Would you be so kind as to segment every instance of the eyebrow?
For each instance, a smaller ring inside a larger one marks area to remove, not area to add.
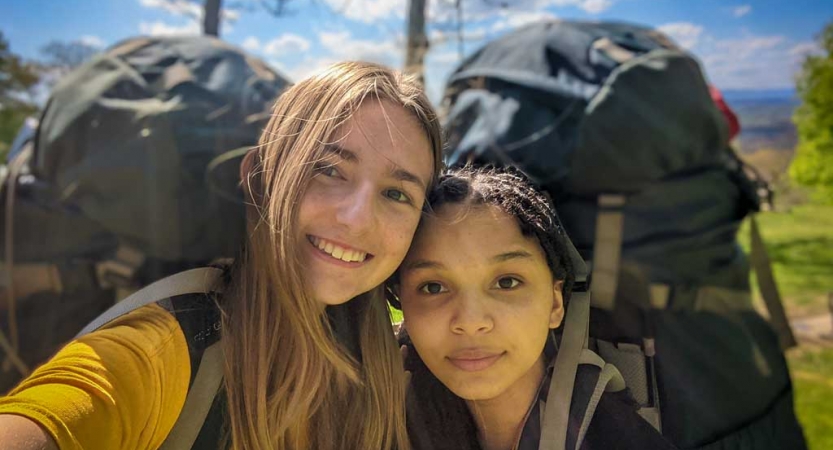
[[[388,165],[388,175],[399,181],[412,183],[416,185],[424,191],[428,189],[425,183],[421,178],[409,171],[397,166],[391,162]],[[344,160],[353,163],[361,161],[356,153],[337,144],[330,144],[325,147],[325,153],[333,154]]]
[[[524,250],[518,250],[499,254],[492,258],[492,261],[497,262],[503,262],[514,259],[532,259],[534,255]]]
[[[522,250],[513,251],[499,254],[491,258],[491,262],[498,263],[505,262],[510,260],[519,259],[533,259],[533,255],[526,251]],[[440,270],[446,267],[440,262],[429,260],[417,260],[403,266],[403,270],[416,270],[435,269]]]

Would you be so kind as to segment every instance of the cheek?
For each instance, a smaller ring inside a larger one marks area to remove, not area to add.
[[[442,334],[439,328],[443,322],[438,314],[433,313],[427,308],[422,308],[410,302],[403,302],[403,315],[408,334],[420,353],[426,353],[430,354],[429,349],[433,346],[432,341],[437,338]]]
[[[419,217],[404,217],[400,216],[386,225],[384,225],[385,235],[385,248],[389,254],[397,260],[396,265],[398,266],[404,258],[413,240],[417,226]]]
[[[303,224],[312,221],[315,217],[319,215],[320,210],[319,206],[323,203],[320,198],[321,196],[313,186],[310,186],[301,198],[301,199],[298,211],[298,220]]]

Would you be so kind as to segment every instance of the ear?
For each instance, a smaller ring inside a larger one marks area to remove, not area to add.
[[[565,311],[564,307],[562,290],[563,286],[563,280],[556,280],[553,284],[553,300],[552,309],[550,315],[549,328],[554,329],[560,326],[564,318]]]

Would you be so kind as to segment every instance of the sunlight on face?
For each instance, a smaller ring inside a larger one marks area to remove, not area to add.
[[[314,299],[328,305],[340,304],[379,285],[390,276],[404,258],[418,224],[426,190],[433,173],[433,162],[431,146],[421,126],[405,109],[390,102],[368,100],[339,128],[327,147],[327,158],[320,164],[301,201],[299,217],[299,238],[306,283]]]

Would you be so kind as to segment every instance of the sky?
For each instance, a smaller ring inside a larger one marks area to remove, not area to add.
[[[711,83],[724,90],[792,89],[796,72],[806,55],[821,52],[815,37],[833,18],[833,0],[461,0],[463,25],[458,28],[456,0],[428,0],[428,34],[432,44],[426,60],[426,87],[432,100],[438,101],[447,77],[465,55],[472,53],[489,41],[526,24],[543,19],[625,21],[656,27],[699,58]],[[401,69],[403,61],[408,0],[289,0],[286,14],[276,18],[266,12],[259,2],[275,0],[222,0],[225,7],[220,37],[257,55],[295,82],[332,62],[350,59],[370,60]],[[140,35],[199,34],[202,0],[0,0],[0,27],[13,52],[33,60],[41,56],[40,49],[51,41],[80,41],[103,49],[124,39]],[[457,30],[462,29],[462,49]]]

